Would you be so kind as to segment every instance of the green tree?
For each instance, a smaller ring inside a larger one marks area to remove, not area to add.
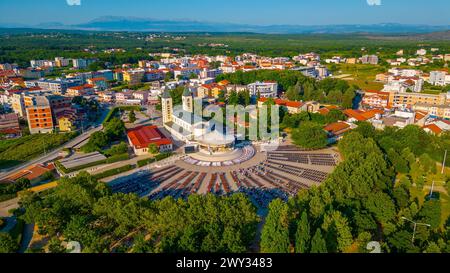
[[[124,124],[122,120],[118,118],[112,118],[111,121],[107,122],[104,127],[104,130],[108,137],[109,137],[112,139],[118,139],[122,138],[125,133],[126,129]]]
[[[426,223],[430,225],[432,229],[436,229],[440,227],[441,221],[441,204],[440,200],[434,200],[434,199],[425,202],[418,214],[420,221]]]
[[[15,241],[11,236],[10,234],[6,233],[0,232],[0,253],[13,253],[17,251],[18,249],[18,245]]]
[[[311,241],[311,253],[327,253],[326,241],[323,239],[322,234],[320,229],[317,229],[316,232]]]
[[[394,218],[396,215],[395,203],[386,193],[380,192],[375,192],[377,193],[370,194],[364,202],[367,209],[374,214],[375,218],[381,223],[386,223]]]
[[[287,204],[280,199],[276,199],[270,203],[269,208],[269,213],[266,219],[266,222],[263,228],[261,238],[261,252],[266,253],[288,253],[290,248],[289,233],[288,208]]]
[[[150,143],[152,144],[149,144],[148,149],[149,153],[153,155],[159,154],[160,151],[158,146],[154,143]]]
[[[310,232],[310,227],[309,225],[307,213],[304,211],[301,216],[300,221],[298,221],[297,225],[297,229],[295,235],[295,249],[297,253],[307,253],[309,250],[311,237]]]
[[[318,149],[323,148],[327,146],[327,134],[322,127],[316,123],[310,122],[305,122],[300,125],[298,129],[294,129],[292,132],[292,139],[295,144],[303,148]]]
[[[353,101],[355,97],[356,92],[355,92],[354,88],[350,88],[346,90],[342,97],[342,107],[346,109],[352,109],[353,107]]]
[[[130,123],[133,123],[137,120],[136,115],[134,111],[135,110],[131,110],[129,113],[129,114],[128,118]]]

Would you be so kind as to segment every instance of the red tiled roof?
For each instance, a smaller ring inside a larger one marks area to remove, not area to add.
[[[292,101],[279,99],[275,99],[274,101],[277,105],[289,107],[298,108],[304,105],[304,103],[296,101]],[[259,101],[263,103],[264,103],[269,99],[265,98],[260,98]]]
[[[439,135],[443,130],[435,124],[431,124],[427,125],[422,128],[427,129],[428,129],[434,133],[434,134]]]
[[[106,81],[106,78],[102,77],[98,77],[96,78],[88,79],[93,82],[98,81]]]
[[[370,119],[374,117],[378,114],[383,114],[384,112],[383,110],[373,109],[374,110],[365,111],[349,109],[345,110],[344,109],[344,114],[348,116],[349,118],[353,118],[359,121],[365,121]]]
[[[50,171],[54,170],[54,166],[55,165],[51,164],[47,166],[40,165],[36,165],[16,173],[8,177],[6,180],[12,181],[16,181],[21,178],[26,178],[32,181],[33,180],[38,178]]]
[[[164,136],[158,128],[157,126],[141,126],[134,129],[129,130],[127,134],[130,141],[133,146],[138,149],[147,148],[150,144],[154,143],[158,146],[172,144],[172,141]]]
[[[335,122],[337,123],[332,123],[328,125],[324,128],[325,130],[331,133],[336,134],[343,131],[347,131],[350,129],[350,125],[346,123],[342,122]]]

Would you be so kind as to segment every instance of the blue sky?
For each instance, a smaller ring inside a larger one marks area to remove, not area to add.
[[[82,23],[101,16],[129,16],[162,19],[189,19],[201,21],[243,23],[264,25],[271,24],[290,24],[307,25],[392,23],[443,25],[450,25],[450,1],[446,0],[368,0],[372,1],[381,1],[381,5],[369,6],[366,0],[224,0],[220,1],[206,0],[81,0],[81,6],[71,6],[67,4],[67,0],[0,0],[0,23],[11,23],[34,24],[46,22],[60,22],[68,24]]]

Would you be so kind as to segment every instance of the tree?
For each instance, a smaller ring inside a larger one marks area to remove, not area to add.
[[[396,215],[395,203],[386,193],[380,192],[375,192],[377,193],[370,194],[364,202],[367,210],[374,214],[375,218],[381,223],[386,223],[394,218]]]
[[[326,116],[326,122],[327,124],[332,123],[339,121],[347,120],[345,115],[342,111],[335,109],[333,109],[329,111],[329,112]]]
[[[368,138],[372,138],[374,137],[376,132],[374,127],[371,123],[367,122],[359,122],[357,123],[358,127],[352,132],[357,132],[361,134],[363,137]]]
[[[160,151],[158,146],[154,143],[150,143],[152,144],[149,144],[148,149],[149,153],[153,155],[159,154]]]
[[[129,114],[128,118],[130,123],[133,123],[137,120],[136,115],[134,111],[135,110],[131,110],[129,113]]]
[[[304,211],[301,216],[300,221],[298,221],[297,225],[297,229],[295,235],[295,249],[297,253],[307,253],[309,250],[311,237],[310,232],[310,228],[308,220],[307,213]]]
[[[49,242],[48,247],[50,253],[64,253],[65,251],[64,247],[62,246],[62,242],[56,237],[52,237]]]
[[[124,142],[119,143],[121,144],[113,145],[111,148],[104,152],[105,155],[111,156],[116,155],[120,155],[128,152],[128,145]]]
[[[350,87],[352,88],[347,89],[343,95],[342,98],[342,107],[346,109],[352,109],[353,107],[353,101],[355,97],[356,92],[355,92],[354,88]]]
[[[433,254],[442,253],[441,249],[440,249],[439,245],[434,242],[430,242],[428,246],[424,252],[426,253]]]
[[[251,97],[249,91],[246,90],[238,92],[238,96],[239,104],[242,105],[246,106],[250,105],[251,101]]]
[[[401,231],[396,232],[389,237],[388,240],[390,247],[391,245],[392,250],[398,253],[401,253],[410,252],[415,249],[411,241],[412,235],[411,233],[405,230],[401,230]]]
[[[418,214],[420,221],[425,223],[430,224],[432,229],[436,229],[440,227],[441,221],[441,204],[440,200],[436,200],[432,199],[433,200],[426,201],[422,207]]]
[[[266,253],[288,253],[290,248],[289,233],[288,210],[288,205],[278,198],[270,203],[269,208],[269,213],[266,219],[266,222],[263,228],[261,238],[261,252]]]
[[[420,165],[422,166],[425,173],[431,173],[435,174],[437,172],[436,161],[431,158],[427,153],[423,153],[419,158]]]
[[[347,218],[346,218],[338,211],[334,211],[330,214],[327,214],[324,219],[322,227],[323,230],[326,231],[326,238],[328,250],[334,252],[338,251],[343,252],[353,243],[353,239],[350,228],[348,224]]]
[[[2,232],[0,232],[0,253],[13,253],[17,251],[18,249],[18,245],[15,241],[11,236],[10,234]]]
[[[97,132],[94,132],[90,137],[88,143],[84,146],[82,147],[82,151],[86,153],[90,153],[96,151],[102,151],[104,147],[108,146],[109,144],[109,138],[107,134],[101,131]]]
[[[317,229],[316,232],[311,241],[311,249],[310,253],[327,253],[326,241],[323,239],[322,234],[320,229]]]
[[[111,121],[107,122],[104,127],[104,130],[108,137],[109,137],[112,139],[118,139],[122,138],[126,130],[125,126],[123,122],[123,121],[118,118],[114,117],[116,118],[112,118]]]
[[[292,139],[295,144],[303,148],[318,149],[323,148],[327,146],[327,134],[322,127],[316,123],[312,122],[305,122],[300,125],[298,129],[294,129],[292,132]]]

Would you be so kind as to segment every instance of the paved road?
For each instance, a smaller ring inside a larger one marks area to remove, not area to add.
[[[8,170],[0,173],[0,180],[5,178],[13,174],[26,168],[37,164],[41,164],[52,161],[58,157],[60,152],[66,147],[74,146],[90,137],[93,133],[102,130],[101,122],[96,124],[97,128],[92,128],[89,130],[78,136],[72,140],[47,154],[40,157],[32,160]],[[109,109],[105,108],[107,109],[103,109],[101,116],[100,121],[103,121],[107,114]]]
[[[38,164],[41,164],[52,161],[58,157],[60,152],[66,147],[71,146],[73,146],[81,142],[92,135],[93,133],[98,131],[102,129],[101,125],[100,127],[94,128],[87,131],[85,133],[78,136],[72,140],[49,153],[45,155],[15,167],[7,171],[0,174],[0,180],[5,178],[28,167]]]
[[[24,227],[22,234],[22,238],[20,244],[19,253],[24,253],[28,248],[32,240],[34,232],[34,224],[26,224]]]
[[[1,202],[0,203],[0,217],[7,217],[11,216],[9,212],[9,210],[14,209],[19,207],[18,202],[19,202],[19,198],[15,198],[7,201]]]
[[[17,219],[14,217],[7,217],[5,218],[6,224],[6,226],[1,229],[0,232],[9,232],[14,228],[17,223]]]

